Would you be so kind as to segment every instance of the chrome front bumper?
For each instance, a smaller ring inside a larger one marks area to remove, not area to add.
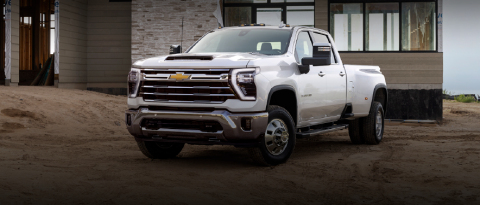
[[[128,131],[137,139],[146,138],[150,138],[158,139],[157,141],[172,139],[178,140],[182,138],[186,141],[196,141],[226,142],[249,141],[256,141],[265,131],[268,121],[268,112],[258,113],[232,113],[225,110],[205,111],[171,111],[151,110],[147,108],[141,108],[137,110],[126,110],[126,122]],[[169,119],[180,120],[217,121],[221,125],[223,129],[215,132],[207,132],[199,130],[185,129],[170,129],[162,128],[154,130],[143,127],[141,126],[143,119]],[[252,127],[250,131],[244,131],[241,126],[241,118],[250,118]],[[129,126],[128,119],[130,115],[130,124]]]

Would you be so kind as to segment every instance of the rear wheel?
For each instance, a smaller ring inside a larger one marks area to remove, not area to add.
[[[376,145],[380,143],[383,138],[384,128],[384,111],[381,103],[377,102],[373,102],[373,103],[368,116],[362,119],[363,124],[361,133],[364,139],[367,144]]]
[[[171,158],[175,157],[180,153],[184,146],[184,143],[168,143],[156,142],[142,141],[137,143],[142,153],[146,156],[153,159],[158,159]]]
[[[256,148],[251,148],[249,152],[255,162],[262,165],[267,166],[277,165],[286,162],[293,152],[296,142],[296,133],[295,124],[292,117],[287,110],[282,107],[274,105],[268,106],[269,120],[265,133],[265,136],[261,140],[260,145]]]

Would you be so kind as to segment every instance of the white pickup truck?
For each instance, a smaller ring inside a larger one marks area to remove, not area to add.
[[[351,141],[355,144],[379,144],[383,137],[385,112],[387,105],[387,90],[385,79],[378,66],[344,65],[330,34],[323,30],[308,27],[268,26],[260,24],[224,28],[220,27],[206,34],[182,54],[178,46],[171,46],[171,55],[151,58],[135,62],[128,77],[128,108],[125,119],[128,131],[134,136],[142,153],[151,158],[165,158],[174,157],[180,153],[185,144],[208,145],[229,145],[248,148],[253,160],[261,164],[269,166],[286,162],[293,152],[297,139],[348,128]]]

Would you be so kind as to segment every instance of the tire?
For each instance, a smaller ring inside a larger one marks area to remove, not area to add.
[[[180,153],[184,146],[184,143],[165,143],[157,142],[141,141],[137,143],[142,153],[146,156],[152,159],[160,159],[173,158],[177,156]]]
[[[383,138],[384,128],[384,111],[382,106],[381,103],[375,101],[373,103],[368,116],[362,119],[361,121],[362,126],[362,130],[361,132],[366,144],[375,145],[379,144]]]
[[[362,135],[362,124],[361,122],[362,118],[357,118],[357,119],[349,121],[349,125],[348,130],[351,141],[354,144],[364,144],[365,142],[365,141]]]
[[[282,107],[274,105],[270,105],[267,110],[269,115],[268,123],[265,134],[262,138],[258,147],[249,149],[249,152],[254,162],[264,166],[272,166],[284,163],[287,161],[293,152],[296,142],[296,131],[295,122],[287,110]]]

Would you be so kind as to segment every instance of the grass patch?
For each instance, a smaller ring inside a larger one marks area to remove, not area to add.
[[[466,96],[462,94],[463,95],[459,95],[459,96],[454,98],[456,101],[464,103],[468,103],[477,102],[475,98],[472,96]]]
[[[453,92],[446,90],[448,89],[443,89],[443,94],[450,95],[454,95],[454,93],[451,93]]]

